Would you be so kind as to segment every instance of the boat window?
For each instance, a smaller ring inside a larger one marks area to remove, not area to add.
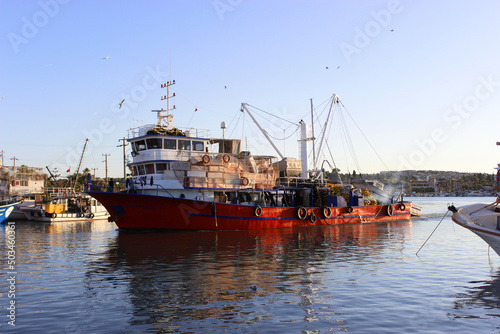
[[[160,138],[149,138],[148,140],[147,138],[147,143],[148,149],[161,149],[162,147],[162,139]]]
[[[202,141],[192,141],[193,151],[204,151],[204,145]]]
[[[154,164],[146,164],[145,166],[146,170],[146,174],[154,174]]]
[[[174,139],[164,139],[164,149],[176,149],[176,140]]]
[[[135,141],[136,151],[138,151],[146,150],[146,145],[144,140],[141,140],[136,142]]]
[[[138,175],[137,167],[136,166],[132,166],[131,168],[132,172],[133,177],[134,176]]]
[[[145,171],[144,165],[138,165],[138,169],[139,175],[144,175],[146,174]]]
[[[191,142],[188,140],[178,140],[178,146],[179,150],[190,150],[191,146]]]
[[[163,174],[163,173],[167,168],[167,164],[165,163],[157,163],[156,166],[156,173],[159,174]]]

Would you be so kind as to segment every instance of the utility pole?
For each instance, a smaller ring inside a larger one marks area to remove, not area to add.
[[[125,142],[126,140],[125,136],[124,138],[118,140],[119,142],[122,141],[122,144],[117,146],[118,147],[123,147],[123,156],[124,164],[123,168],[124,174],[124,181],[125,181],[127,177],[126,172],[126,146],[129,144]]]
[[[94,181],[96,179],[95,176],[95,171],[99,168],[91,168],[93,171],[93,175]]]
[[[14,179],[15,181],[16,177],[16,160],[20,160],[18,159],[14,156],[14,157],[10,159],[14,161],[13,163]]]
[[[107,157],[111,155],[109,154],[103,154],[104,157],[105,155],[105,179],[107,183],[108,180],[108,161]]]

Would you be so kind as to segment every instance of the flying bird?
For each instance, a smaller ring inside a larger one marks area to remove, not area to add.
[[[391,32],[395,31],[393,30],[395,29],[391,29]]]
[[[327,69],[329,69],[328,65],[326,68]]]
[[[105,60],[109,59],[109,56],[107,56],[101,59]]]
[[[120,110],[125,100],[124,98],[119,104],[119,108]]]
[[[1,99],[2,99],[2,100],[6,98],[4,95]]]
[[[339,66],[336,68],[339,69],[341,67]]]

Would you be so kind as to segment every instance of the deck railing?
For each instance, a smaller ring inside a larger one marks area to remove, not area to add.
[[[162,186],[158,184],[134,184],[132,180],[127,180],[126,182],[104,181],[92,181],[85,184],[85,192],[97,192],[120,193],[128,193],[143,194],[147,194],[151,195],[153,190],[156,196],[160,196],[162,191],[166,194],[173,198],[175,197],[167,190]]]

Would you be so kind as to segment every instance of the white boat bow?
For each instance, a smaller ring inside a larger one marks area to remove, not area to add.
[[[500,197],[497,201],[491,204],[473,204],[457,208],[456,209],[453,205],[448,208],[453,212],[452,220],[459,225],[470,230],[481,238],[500,256],[500,207],[497,206],[500,202]]]

